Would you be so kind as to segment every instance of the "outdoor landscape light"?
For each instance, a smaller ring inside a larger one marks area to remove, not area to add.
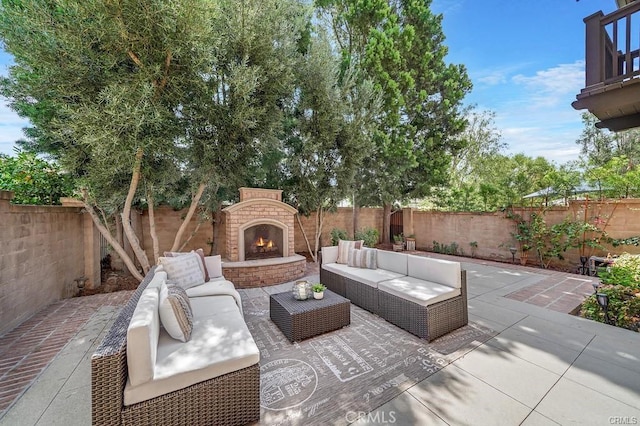
[[[581,274],[584,275],[588,275],[588,268],[586,264],[587,264],[588,258],[585,256],[580,256],[581,268]]]
[[[600,285],[598,282],[593,282],[592,285],[594,289],[594,294],[597,294],[597,291]]]
[[[512,263],[515,263],[515,254],[517,251],[518,250],[514,247],[510,247],[509,250],[511,252],[512,256]]]
[[[610,325],[610,322],[608,314],[608,295],[604,293],[596,293],[596,297],[598,305],[599,305],[604,312],[605,322]]]

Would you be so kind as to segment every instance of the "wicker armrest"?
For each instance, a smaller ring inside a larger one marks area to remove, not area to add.
[[[132,316],[141,294],[154,276],[155,266],[145,277],[118,316],[91,358],[91,386],[92,408],[92,425],[118,425],[122,423],[121,418],[123,405],[123,393],[128,374],[126,347],[127,330]]]

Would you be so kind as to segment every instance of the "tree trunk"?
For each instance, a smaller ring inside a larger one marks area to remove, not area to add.
[[[307,248],[314,262],[317,262],[317,258],[312,249],[311,248],[310,243],[305,230],[301,222],[299,213],[296,213],[295,215],[303,236],[304,237]]]
[[[360,229],[359,220],[360,207],[357,203],[354,196],[353,203],[353,239],[356,240],[355,233]]]
[[[211,255],[221,254],[220,253],[219,240],[220,230],[222,219],[222,204],[218,203],[216,207],[214,223],[213,224],[213,239],[211,249]]]
[[[201,183],[198,188],[192,199],[188,212],[177,233],[170,251],[177,251],[180,246],[180,242],[184,233],[190,222],[195,212],[199,202],[206,187],[206,183]]]
[[[121,213],[124,233],[132,247],[133,250],[136,257],[139,261],[145,274],[149,271],[150,267],[149,261],[144,250],[141,249],[140,243],[131,225],[130,216],[133,199],[139,182],[141,165],[143,152],[141,148],[137,150],[131,182],[123,210],[122,215]]]
[[[154,201],[151,191],[148,191],[147,194],[148,209],[149,217],[149,223],[150,235],[152,240],[153,248],[154,263],[157,264],[159,256],[159,243],[156,228],[155,220]]]
[[[94,223],[99,231],[105,238],[120,257],[131,274],[140,281],[142,281],[144,277],[140,274],[133,261],[126,253],[124,249],[113,236],[108,229],[100,220],[97,214],[91,205],[87,202],[86,197],[83,201],[85,210],[89,213]]]
[[[392,211],[392,205],[388,203],[384,202],[383,205],[383,216],[382,239],[382,243],[391,243],[390,228],[390,223]]]
[[[182,251],[190,241],[198,232],[202,224],[202,221],[198,221],[195,228],[194,229],[190,234],[186,240],[181,244],[177,251]]]
[[[319,245],[320,241],[320,237],[322,233],[324,218],[323,209],[324,208],[320,207],[317,212],[316,217],[316,222],[315,243],[315,247],[313,255],[314,263],[315,261],[317,264]]]

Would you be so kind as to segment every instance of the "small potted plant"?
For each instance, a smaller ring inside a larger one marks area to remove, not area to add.
[[[403,251],[404,247],[404,238],[402,233],[393,236],[394,243],[393,244],[393,251]]]
[[[320,283],[315,283],[317,284],[313,284],[312,289],[314,295],[314,299],[322,299],[324,296],[324,290],[326,290],[326,286]]]

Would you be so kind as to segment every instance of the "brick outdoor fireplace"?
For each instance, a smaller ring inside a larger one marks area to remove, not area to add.
[[[294,253],[294,218],[297,210],[282,201],[282,190],[248,188],[240,188],[240,202],[224,209],[226,243],[223,258],[223,274],[239,288],[266,286],[294,280],[304,275],[306,266],[306,258]]]

